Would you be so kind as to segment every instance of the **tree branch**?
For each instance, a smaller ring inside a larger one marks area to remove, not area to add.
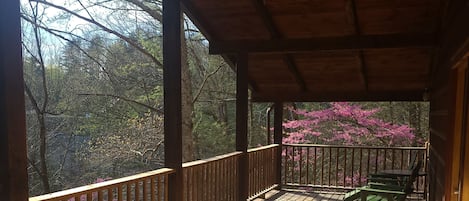
[[[202,82],[202,83],[198,89],[198,90],[194,97],[192,101],[192,105],[193,104],[196,102],[200,95],[205,85],[208,80],[209,79],[219,71],[223,66],[221,64],[217,69],[205,76],[203,81]]]
[[[92,19],[82,16],[77,13],[62,6],[57,5],[46,1],[44,0],[31,0],[45,5],[50,6],[55,8],[66,12],[69,13],[74,16],[88,22],[97,26],[103,30],[116,36],[123,40],[135,48],[143,54],[147,56],[156,64],[161,67],[164,65],[155,57],[153,55],[138,44],[128,37],[118,32],[113,30],[98,22]]]
[[[77,95],[82,96],[93,96],[110,97],[124,100],[125,101],[133,103],[144,107],[151,110],[152,111],[156,112],[160,115],[162,115],[164,114],[163,110],[151,106],[134,100],[124,97],[117,95],[109,94],[91,93],[82,93]]]
[[[159,22],[162,23],[162,15],[158,11],[153,9],[146,5],[142,2],[138,0],[125,0],[135,5],[140,8],[147,13],[153,18]]]

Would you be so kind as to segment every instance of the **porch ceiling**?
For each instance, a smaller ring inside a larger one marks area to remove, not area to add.
[[[249,52],[248,76],[254,100],[261,101],[336,101],[421,100],[425,90],[431,87],[431,75],[436,53],[437,33],[443,11],[444,0],[408,0],[404,1],[386,0],[233,0],[181,0],[186,13],[206,36],[210,42],[210,53],[223,55],[231,63],[236,63],[236,53],[241,52]]]

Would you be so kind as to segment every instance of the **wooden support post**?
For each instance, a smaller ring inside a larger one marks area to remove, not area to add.
[[[238,56],[237,67],[236,74],[237,72],[236,83],[236,146],[236,150],[244,153],[240,157],[238,165],[239,173],[239,181],[238,188],[239,200],[245,201],[248,197],[248,180],[249,182],[247,153],[248,141],[247,135],[248,129],[248,77],[247,79],[248,55],[245,53],[240,53]]]
[[[0,8],[0,200],[28,200],[27,161],[26,136],[24,93],[24,87],[22,63],[21,37],[20,14],[20,5],[19,0],[8,0],[3,2]]]
[[[274,105],[274,143],[279,145],[277,152],[277,156],[276,167],[277,171],[276,176],[276,183],[278,184],[278,188],[281,188],[281,184],[282,168],[281,169],[282,159],[282,131],[283,125],[282,127],[283,119],[283,103],[279,102],[275,102]]]
[[[172,201],[183,201],[182,148],[182,137],[181,82],[181,9],[179,0],[163,0],[163,41],[164,81],[164,111],[165,117],[164,122],[165,154],[165,166],[174,169],[176,173],[170,174],[168,182],[168,199]]]

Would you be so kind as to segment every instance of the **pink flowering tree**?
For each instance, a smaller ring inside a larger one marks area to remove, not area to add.
[[[291,120],[284,123],[283,126],[286,131],[286,135],[283,140],[283,143],[295,144],[308,143],[325,144],[348,145],[364,145],[387,146],[403,146],[410,145],[415,137],[410,127],[406,125],[400,125],[386,122],[378,118],[375,115],[380,109],[364,109],[357,105],[346,102],[330,103],[330,107],[322,110],[314,111],[307,111],[299,109],[295,110],[291,109],[293,113],[295,113],[300,117],[299,120]]]

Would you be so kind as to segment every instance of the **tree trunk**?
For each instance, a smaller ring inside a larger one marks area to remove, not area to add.
[[[39,113],[41,114],[37,114],[38,122],[40,125],[40,131],[39,135],[40,139],[40,144],[39,149],[40,149],[39,153],[40,171],[39,173],[40,179],[44,189],[43,188],[45,194],[51,192],[49,181],[48,170],[46,161],[46,147],[47,145],[46,140],[46,136],[47,132],[45,122],[44,113]]]
[[[183,162],[192,161],[194,158],[194,150],[193,133],[192,135],[193,128],[192,115],[193,109],[193,105],[192,100],[193,100],[191,79],[189,66],[187,59],[187,46],[184,33],[182,30],[181,35],[181,52],[182,50],[181,57],[182,61],[181,72],[181,82],[182,104],[182,132],[183,154]],[[181,22],[182,20],[181,26],[184,26],[183,19],[181,15]],[[184,27],[181,29],[184,30]]]

